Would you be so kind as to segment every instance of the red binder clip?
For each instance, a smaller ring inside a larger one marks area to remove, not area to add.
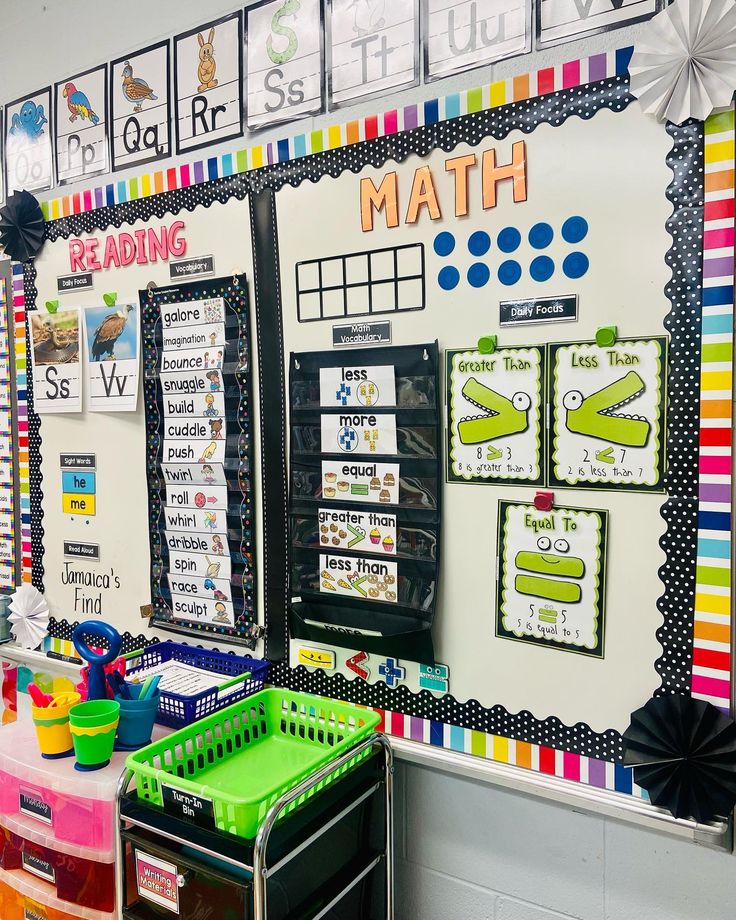
[[[534,498],[534,505],[537,510],[547,512],[552,510],[554,502],[554,493],[547,491],[537,491]]]

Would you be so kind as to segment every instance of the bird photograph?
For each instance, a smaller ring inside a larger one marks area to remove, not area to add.
[[[125,99],[133,105],[133,111],[137,113],[142,111],[143,107],[143,102],[147,100],[154,101],[158,99],[153,90],[145,80],[139,77],[133,76],[133,68],[129,61],[126,61],[122,73],[122,92]]]
[[[74,311],[62,311],[52,315],[36,311],[30,313],[33,341],[34,364],[39,365],[79,363],[79,336],[78,313]]]
[[[67,107],[70,113],[69,118],[70,122],[75,122],[79,117],[83,120],[87,120],[93,125],[98,125],[100,118],[94,111],[86,94],[76,88],[75,84],[71,82],[67,82],[63,90],[63,96],[66,100]]]
[[[135,310],[132,305],[127,304],[117,307],[99,307],[87,309],[85,314],[89,359],[92,363],[110,360],[118,360],[135,359],[137,355],[137,324],[134,317],[129,319],[130,313]]]

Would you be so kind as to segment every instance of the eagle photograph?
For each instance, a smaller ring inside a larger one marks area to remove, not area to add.
[[[137,315],[132,304],[88,308],[85,312],[85,323],[87,335],[87,345],[89,362],[136,359],[138,350],[138,330]]]

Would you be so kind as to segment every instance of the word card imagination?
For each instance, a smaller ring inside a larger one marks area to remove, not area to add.
[[[608,348],[592,344],[550,345],[550,400],[551,404],[550,467],[550,485],[563,485],[619,489],[623,487],[652,491],[661,491],[664,472],[665,417],[666,413],[665,385],[667,361],[667,338],[637,340],[620,340]]]
[[[137,406],[139,374],[139,309],[133,304],[117,305],[87,308],[83,310],[87,357],[86,368],[88,383],[89,410],[102,412],[135,411]]]
[[[32,350],[34,410],[38,414],[82,411],[82,360],[81,349],[80,308],[71,308],[52,314],[39,311],[29,313]]]
[[[583,653],[602,658],[604,646],[605,562],[608,512],[557,507],[549,511],[539,511],[533,505],[499,501],[496,636],[531,642],[548,647]]]
[[[103,65],[55,84],[55,152],[57,181],[62,184],[106,172],[108,168],[108,101],[107,66]]]
[[[477,352],[448,352],[447,359],[449,434],[448,478],[453,481],[492,482],[496,481],[538,484],[544,479],[544,350],[537,348],[503,348],[488,356]]]
[[[330,7],[330,99],[332,107],[352,102],[368,96],[414,85],[418,82],[419,73],[417,0],[393,0],[389,3],[356,3],[352,0],[333,0]]]
[[[247,125],[251,130],[321,112],[323,107],[323,76],[322,19],[320,0],[275,0],[247,8]]]

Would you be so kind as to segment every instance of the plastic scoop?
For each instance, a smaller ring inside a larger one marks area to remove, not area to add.
[[[29,695],[30,695],[34,705],[40,708],[47,708],[52,702],[53,698],[42,691],[40,689],[35,683],[29,683],[27,687]]]

